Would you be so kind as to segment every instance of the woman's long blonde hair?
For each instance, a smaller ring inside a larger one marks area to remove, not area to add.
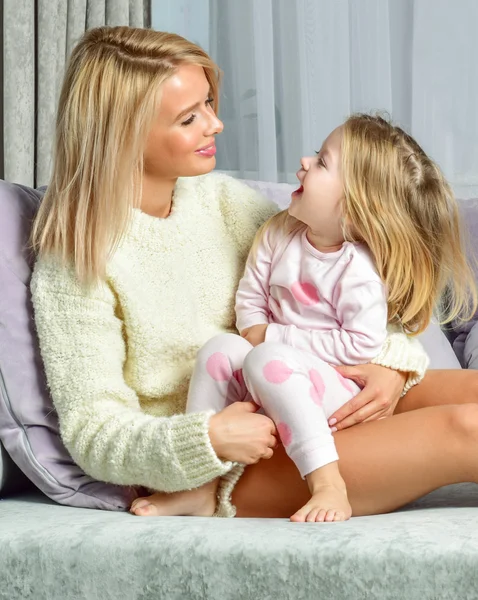
[[[32,233],[33,249],[41,255],[54,254],[65,263],[72,264],[80,281],[87,283],[104,278],[108,259],[114,251],[126,228],[133,208],[140,204],[144,146],[158,106],[162,84],[184,63],[202,66],[209,84],[214,105],[217,111],[220,69],[200,47],[175,34],[128,27],[99,27],[86,32],[72,52],[63,84],[58,107],[52,176],[35,221]]]
[[[425,153],[413,138],[381,116],[358,114],[348,118],[342,127],[342,174],[344,185],[344,239],[365,243],[373,255],[378,272],[387,288],[389,322],[399,322],[408,333],[415,335],[425,330],[436,311],[441,324],[457,319],[469,320],[477,309],[477,292],[472,270],[466,260],[458,207],[452,190],[438,167]],[[270,219],[259,232],[254,247],[267,229],[283,232],[291,231],[302,224],[283,211]]]

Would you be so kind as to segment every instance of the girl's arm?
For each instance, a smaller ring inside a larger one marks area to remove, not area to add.
[[[368,362],[378,355],[386,339],[387,309],[386,298],[383,283],[376,281],[363,282],[358,278],[344,277],[339,283],[341,291],[335,306],[337,320],[342,326],[327,331],[299,328],[294,325],[269,324],[266,334],[266,341],[277,341],[314,354],[331,365],[351,365]]]
[[[269,287],[272,253],[268,232],[266,231],[257,242],[247,260],[244,274],[239,284],[236,296],[236,326],[241,335],[245,335],[250,328],[257,325],[269,325]]]

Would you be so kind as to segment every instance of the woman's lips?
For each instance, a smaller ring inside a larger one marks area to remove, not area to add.
[[[299,188],[292,193],[292,196],[299,195],[303,193],[303,189],[304,189],[302,185]]]
[[[207,157],[211,157],[215,155],[216,153],[216,148],[215,144],[212,144],[208,146],[195,151],[196,154]]]

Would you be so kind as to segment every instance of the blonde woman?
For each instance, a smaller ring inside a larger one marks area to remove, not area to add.
[[[59,418],[62,437],[74,460],[91,476],[110,482],[169,493],[153,504],[144,498],[131,509],[136,515],[169,514],[234,514],[230,496],[239,516],[288,517],[307,501],[308,489],[280,445],[276,446],[275,424],[250,402],[236,403],[213,415],[213,410],[183,415],[196,354],[206,341],[219,333],[235,332],[234,296],[252,240],[258,228],[276,209],[241,183],[225,176],[210,174],[215,165],[215,136],[224,128],[217,116],[218,69],[202,49],[178,36],[147,30],[119,27],[88,30],[73,51],[63,85],[58,113],[53,174],[33,229],[33,242],[38,254],[31,286],[36,324],[49,387]],[[458,481],[478,481],[478,418],[476,374],[464,372],[431,372],[398,402],[409,374],[393,370],[386,356],[382,364],[361,365],[350,373],[364,389],[337,417],[337,429],[365,420],[370,422],[336,433],[335,440],[353,514],[370,514],[392,510],[442,485]],[[249,464],[239,481],[237,463]],[[408,413],[379,421],[397,409]],[[390,347],[406,342],[390,335]],[[413,410],[439,403],[448,405]]]
[[[473,315],[477,307],[475,283],[462,249],[457,204],[440,170],[411,137],[379,116],[355,115],[330,134],[315,157],[304,157],[297,175],[300,185],[288,210],[273,216],[258,232],[236,295],[237,327],[242,337],[226,333],[212,339],[200,350],[189,390],[187,412],[224,408],[228,403],[252,398],[273,420],[285,449],[309,485],[311,499],[290,518],[294,521],[340,521],[350,518],[352,511],[338,464],[339,459],[327,418],[361,391],[359,386],[343,378],[332,366],[383,361],[384,351],[401,370],[410,372],[404,393],[422,380],[429,361],[417,344],[402,345],[393,357],[385,344],[388,324],[413,336],[427,329],[435,307],[447,289],[454,290],[442,315],[442,323]]]

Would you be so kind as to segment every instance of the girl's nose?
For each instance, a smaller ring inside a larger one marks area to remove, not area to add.
[[[308,171],[310,166],[310,157],[302,157],[300,161],[301,166],[303,170]]]

